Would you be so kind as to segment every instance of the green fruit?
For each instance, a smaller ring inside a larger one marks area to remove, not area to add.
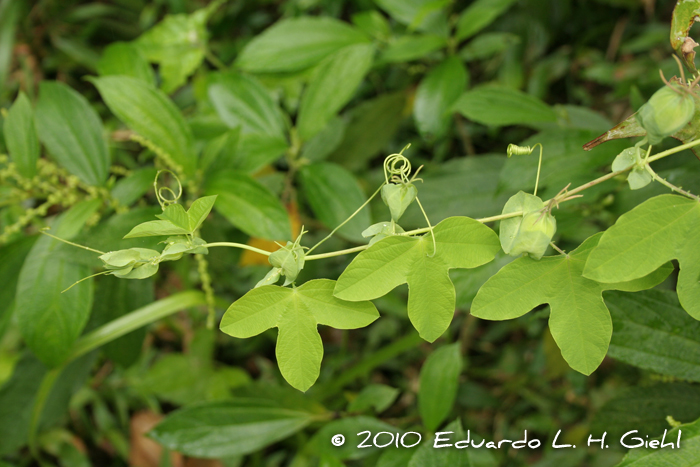
[[[652,181],[652,177],[650,173],[646,171],[643,167],[635,167],[629,174],[627,179],[629,186],[631,190],[636,190],[644,187],[648,185]]]
[[[637,115],[638,121],[647,132],[648,142],[652,145],[657,144],[664,138],[678,132],[692,119],[695,113],[695,103],[693,97],[680,86],[676,86],[672,89],[669,85],[665,85],[654,94],[640,109]]]
[[[501,221],[499,237],[503,251],[512,256],[518,256],[526,253],[536,259],[540,259],[546,250],[556,230],[556,219],[550,213],[542,214],[545,208],[544,203],[539,197],[520,191],[509,199],[503,210],[503,214],[509,214],[523,211],[523,216],[512,217]]]
[[[303,269],[305,262],[305,254],[303,249],[295,243],[288,242],[285,246],[274,252],[268,258],[269,263],[274,267],[280,269],[281,274],[285,276],[285,286],[295,281],[299,273]]]
[[[385,204],[389,207],[392,219],[397,222],[411,203],[416,199],[417,193],[417,189],[412,183],[388,184],[383,186],[381,192],[381,197]]]

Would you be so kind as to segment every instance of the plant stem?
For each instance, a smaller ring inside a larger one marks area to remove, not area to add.
[[[326,253],[313,255],[309,255],[305,256],[305,260],[307,261],[328,258],[357,252],[362,251],[368,248],[368,245],[362,245],[357,247]]]
[[[51,391],[58,377],[67,363],[67,361],[64,365],[53,369],[46,373],[42,380],[35,398],[35,401],[32,409],[29,428],[28,443],[32,455],[35,459],[39,459],[39,454],[37,440],[38,428],[42,413]]]
[[[373,193],[371,197],[367,200],[351,215],[348,218],[335,228],[324,238],[306,252],[308,254],[310,253],[327,240],[331,237],[342,227],[361,211],[364,207],[368,205],[371,200],[380,192],[382,188],[386,183],[382,183],[377,190]]]
[[[683,189],[672,184],[658,175],[650,166],[648,163],[645,166],[645,168],[650,174],[654,180],[662,184],[670,189],[697,201],[700,201],[700,197],[684,190]]]
[[[230,247],[239,248],[251,251],[267,256],[271,255],[271,252],[253,247],[245,244],[236,243],[232,242],[216,242],[212,243],[208,243],[201,246],[208,247]]]

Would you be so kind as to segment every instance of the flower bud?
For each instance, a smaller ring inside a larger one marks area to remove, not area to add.
[[[417,193],[417,189],[412,183],[402,183],[398,184],[388,184],[383,186],[381,192],[381,197],[385,204],[389,207],[392,219],[397,222],[411,203],[416,199]]]
[[[648,142],[652,145],[657,144],[664,138],[680,131],[693,117],[695,113],[695,103],[693,98],[687,90],[680,86],[673,86],[666,85],[660,89],[642,106],[637,114],[637,118],[642,127],[647,131]]]

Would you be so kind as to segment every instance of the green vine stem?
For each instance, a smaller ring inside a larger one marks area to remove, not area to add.
[[[75,343],[71,352],[62,366],[53,369],[45,375],[38,390],[32,410],[28,437],[30,450],[33,456],[38,459],[38,450],[37,437],[40,419],[44,408],[53,387],[58,377],[67,364],[79,357],[101,346],[135,330],[173,314],[183,309],[207,304],[206,295],[199,291],[186,291],[180,292],[131,312],[98,328],[82,337]]]
[[[661,177],[654,171],[648,163],[645,166],[646,171],[651,175],[654,180],[660,183],[674,191],[700,202],[700,197],[682,189],[681,187],[677,187]]]

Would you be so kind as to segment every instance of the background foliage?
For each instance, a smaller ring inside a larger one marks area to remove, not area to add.
[[[670,427],[667,417],[689,424],[700,417],[700,325],[682,309],[675,294],[676,272],[652,290],[630,293],[632,286],[589,289],[594,298],[602,295],[612,317],[613,333],[606,359],[592,375],[584,376],[596,367],[584,358],[564,360],[546,322],[568,298],[565,290],[530,313],[508,321],[483,321],[468,313],[481,285],[513,259],[499,253],[494,261],[474,269],[450,269],[458,308],[446,332],[433,343],[422,341],[409,322],[406,307],[408,288],[402,285],[374,302],[382,317],[360,331],[318,327],[325,351],[318,381],[304,394],[288,386],[277,366],[274,329],[248,339],[232,338],[207,325],[209,308],[218,322],[225,309],[252,288],[270,268],[265,256],[224,247],[160,265],[157,275],[138,282],[103,275],[59,292],[102,266],[95,255],[37,234],[49,224],[53,235],[104,251],[135,247],[161,250],[157,238],[121,239],[135,226],[161,212],[152,188],[157,169],[170,168],[184,182],[184,201],[217,194],[213,212],[200,227],[208,242],[236,242],[271,251],[306,228],[305,245],[313,245],[355,211],[383,180],[382,158],[411,144],[404,154],[421,170],[420,199],[433,225],[451,216],[485,217],[500,214],[507,199],[519,190],[532,190],[537,156],[505,157],[507,144],[545,145],[539,196],[551,198],[570,182],[574,187],[604,174],[629,141],[616,140],[584,152],[583,146],[638,109],[660,87],[659,68],[669,77],[678,73],[668,38],[673,1],[602,0],[352,1],[37,0],[0,0],[0,104],[3,108],[0,153],[5,154],[0,170],[0,455],[8,465],[223,465],[227,466],[448,465],[628,465],[656,465],[658,455],[637,449],[628,459],[617,441],[609,449],[583,448],[589,434],[614,438],[633,428],[655,437]],[[667,189],[656,183],[632,192],[620,176],[555,209],[558,246],[580,258],[599,237],[583,241],[613,225],[620,215]],[[441,428],[489,440],[520,439],[524,431],[543,440],[541,450],[356,449],[359,431],[422,432],[425,442]],[[389,216],[377,199],[320,248],[318,254],[364,244],[362,229]],[[657,173],[696,194],[700,189],[697,157],[687,151],[658,162]],[[353,257],[341,256],[305,264],[302,281],[339,277]],[[401,218],[405,229],[425,227],[423,216],[414,203]],[[121,337],[91,332],[124,316]],[[659,254],[655,268],[674,258],[697,264],[690,248],[682,257]],[[560,428],[562,440],[580,448],[551,450],[551,439]],[[697,422],[682,432],[697,456]],[[346,434],[342,449],[329,442],[336,433]],[[548,258],[531,269],[562,266]],[[677,145],[668,137],[657,150]]]

